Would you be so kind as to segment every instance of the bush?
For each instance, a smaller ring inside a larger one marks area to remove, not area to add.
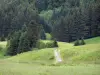
[[[81,45],[85,45],[86,44],[83,38],[81,38],[80,46]]]
[[[54,47],[59,47],[57,41],[55,39],[53,43],[54,45]]]
[[[86,44],[83,38],[82,37],[80,42],[78,38],[74,44],[74,46],[85,45]]]
[[[53,42],[47,42],[46,44],[46,48],[53,48],[54,46]]]
[[[79,40],[80,39],[77,39],[74,44],[74,46],[79,46],[80,45]]]
[[[37,46],[35,46],[39,49],[47,48],[51,48],[58,47],[58,45],[56,41],[52,42],[52,41],[45,43],[43,41],[39,40],[37,43]]]
[[[59,47],[57,41],[55,39],[54,41],[48,42],[46,44],[46,48],[50,48]]]
[[[39,40],[36,45],[37,48],[40,49],[46,48],[46,44],[43,42]]]

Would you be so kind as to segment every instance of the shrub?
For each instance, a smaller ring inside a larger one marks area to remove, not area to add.
[[[37,46],[35,46],[39,49],[47,48],[51,48],[58,47],[58,45],[56,41],[52,42],[52,41],[45,43],[43,41],[39,40],[37,43]]]
[[[57,41],[55,40],[52,42],[48,42],[46,43],[46,47],[49,48],[59,47]]]
[[[53,45],[54,43],[54,47],[58,47],[58,44],[56,40],[54,40]]]
[[[80,45],[79,40],[80,39],[77,39],[74,44],[74,46],[79,46]]]
[[[37,48],[40,49],[46,48],[46,44],[43,42],[39,40],[36,45]]]
[[[53,48],[54,46],[53,42],[47,42],[46,44],[46,48]]]
[[[81,38],[80,46],[81,45],[85,45],[86,44],[83,38]]]

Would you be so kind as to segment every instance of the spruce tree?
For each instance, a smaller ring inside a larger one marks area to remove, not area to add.
[[[11,55],[12,56],[17,54],[18,50],[19,40],[21,33],[20,31],[16,32],[12,35],[12,36],[7,42],[7,48],[6,55]]]
[[[20,39],[18,50],[18,53],[26,52],[31,50],[32,48],[36,48],[37,41],[40,39],[40,35],[41,25],[37,23],[35,22],[37,21],[32,21],[28,24],[30,25],[27,25],[27,26],[26,30],[27,28],[26,32],[22,33]]]

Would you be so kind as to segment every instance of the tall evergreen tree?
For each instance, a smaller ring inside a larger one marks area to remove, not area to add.
[[[22,35],[21,35],[18,49],[18,53],[27,52],[25,51],[30,51],[31,49],[36,47],[36,44],[39,39],[40,39],[40,35],[41,25],[36,22],[37,21],[32,20],[27,27],[27,28],[26,32],[22,33]]]
[[[7,41],[7,50],[6,55],[11,55],[12,56],[17,54],[18,50],[19,43],[19,39],[21,34],[21,31],[17,31],[19,32],[16,32],[12,35],[13,36],[9,38],[11,39]]]

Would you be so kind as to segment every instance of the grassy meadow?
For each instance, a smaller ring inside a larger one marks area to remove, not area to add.
[[[100,75],[100,37],[98,37],[94,38],[85,40],[86,44],[87,45],[79,46],[73,46],[73,43],[69,43],[61,42],[57,43],[59,44],[59,48],[63,61],[64,62],[56,64],[54,54],[53,48],[48,48],[39,50],[35,50],[24,53],[16,55],[17,56],[9,57],[5,57],[3,54],[3,50],[5,50],[6,44],[6,42],[0,42],[0,75]],[[48,41],[43,41],[46,42]]]

